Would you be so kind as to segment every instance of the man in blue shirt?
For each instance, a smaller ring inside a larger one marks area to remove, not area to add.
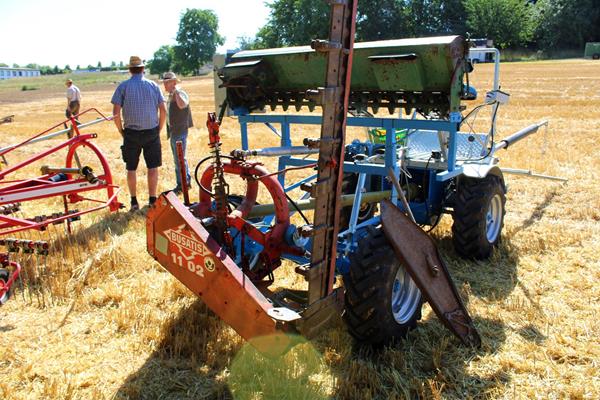
[[[139,204],[137,200],[137,169],[142,151],[148,172],[149,205],[153,205],[157,198],[158,180],[158,169],[162,164],[160,133],[165,125],[166,117],[166,109],[164,97],[158,85],[144,77],[144,63],[138,56],[132,56],[128,67],[132,77],[118,86],[112,98],[114,121],[124,140],[121,150],[127,169],[127,182],[131,198],[131,211],[139,210]]]

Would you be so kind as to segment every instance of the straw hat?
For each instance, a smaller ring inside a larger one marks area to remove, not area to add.
[[[175,73],[171,72],[167,72],[163,74],[163,82],[165,82],[173,80],[180,82]]]
[[[139,56],[131,56],[130,59],[129,63],[128,68],[132,68],[143,67],[145,66],[143,61],[142,60]]]

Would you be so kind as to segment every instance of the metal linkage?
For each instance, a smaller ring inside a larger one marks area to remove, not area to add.
[[[77,174],[86,179],[89,183],[94,184],[101,182],[94,173],[93,169],[88,166],[84,166],[80,168],[66,168],[58,167],[42,166],[41,169],[42,174],[46,175],[55,174]],[[106,184],[106,182],[102,182],[102,184]]]
[[[329,41],[316,41],[311,45],[315,50],[327,53],[327,71],[325,88],[318,88],[320,95],[320,102],[323,108],[323,120],[320,143],[320,150],[316,188],[316,203],[312,255],[310,268],[311,272],[306,275],[309,282],[309,304],[315,303],[332,293],[337,257],[336,247],[339,230],[339,218],[341,207],[341,200],[346,122],[350,92],[357,9],[358,2],[354,0],[342,1],[328,0],[332,7]]]
[[[209,146],[214,157],[213,168],[214,166],[213,187],[214,199],[216,204],[215,223],[217,230],[217,237],[220,244],[221,242],[227,251],[231,251],[231,239],[229,236],[227,224],[227,217],[229,213],[229,205],[228,201],[229,191],[229,187],[224,178],[224,170],[221,153],[221,140],[219,134],[220,126],[215,113],[209,113],[207,123],[210,141]]]
[[[0,239],[0,246],[6,246],[8,253],[16,253],[21,252],[25,254],[31,254],[35,253],[39,255],[49,255],[49,244],[44,241],[36,241],[16,239]]]
[[[27,220],[33,222],[40,224],[49,221],[48,224],[57,225],[64,223],[65,221],[72,222],[81,220],[81,217],[77,215],[80,211],[76,209],[72,210],[65,212],[58,212],[48,215],[43,215],[32,217]],[[63,218],[71,215],[75,215],[73,217],[65,219]]]
[[[21,203],[10,203],[12,204],[8,204],[1,206],[0,207],[0,215],[9,215],[14,213],[20,211],[21,207]]]
[[[0,125],[8,123],[12,123],[14,120],[15,115],[11,115],[4,117],[0,118]]]

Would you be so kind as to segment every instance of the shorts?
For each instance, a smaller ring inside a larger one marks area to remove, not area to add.
[[[124,130],[124,142],[121,147],[123,159],[125,161],[127,171],[136,171],[138,167],[140,156],[143,151],[144,159],[148,169],[152,169],[160,167],[162,163],[161,144],[158,127],[152,129],[139,131],[126,128]]]
[[[79,114],[80,108],[80,102],[78,101],[74,101],[70,102],[68,107],[66,111],[66,117],[69,118],[72,116],[75,116]]]

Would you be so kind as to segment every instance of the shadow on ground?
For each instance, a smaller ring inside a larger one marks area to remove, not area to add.
[[[355,347],[332,365],[337,382],[333,399],[368,399],[465,398],[486,398],[509,383],[509,377],[502,371],[493,372],[484,376],[468,373],[469,363],[497,352],[506,340],[505,327],[500,321],[475,317],[474,321],[483,340],[482,348],[477,349],[465,347],[433,316],[422,322],[416,330],[412,332],[406,340],[393,346],[378,350]],[[329,342],[333,336],[329,335],[320,343],[320,349],[326,349],[334,343]]]
[[[139,370],[128,377],[115,395],[116,399],[234,399],[225,382],[226,378],[225,370],[240,347],[240,341],[232,340],[230,335],[223,334],[228,328],[198,299],[191,305],[181,310],[179,314],[167,322],[163,328],[162,340],[153,353]]]

